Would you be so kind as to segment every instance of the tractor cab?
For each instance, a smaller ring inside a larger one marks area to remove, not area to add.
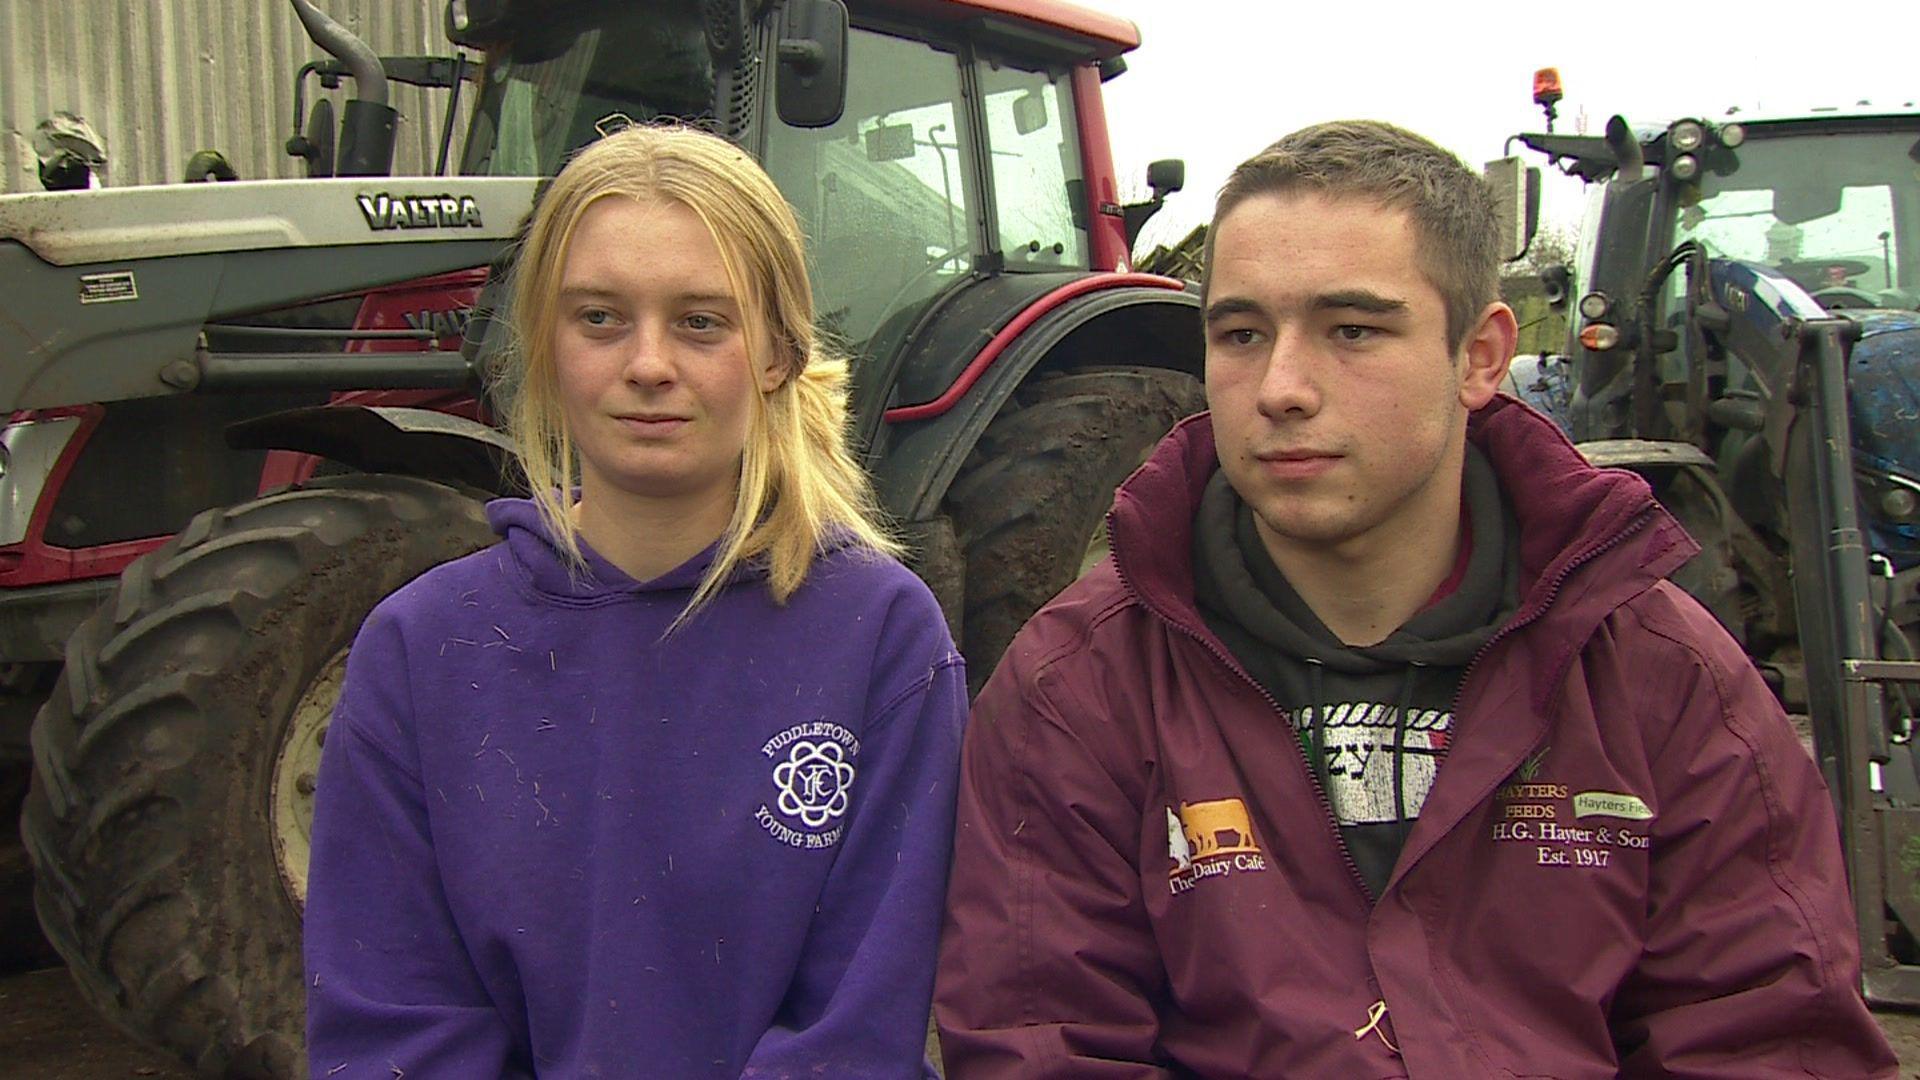
[[[1920,298],[1920,112],[1859,110],[1762,119],[1734,115],[1717,122],[1685,118],[1662,127],[1630,128],[1622,121],[1608,135],[1523,134],[1517,139],[1591,186],[1570,277],[1569,297],[1580,297],[1567,351],[1581,373],[1571,411],[1576,439],[1618,438],[1635,433],[1626,377],[1639,329],[1624,317],[1635,310],[1675,337],[1657,342],[1663,383],[1685,380],[1693,344],[1680,329],[1686,318],[1684,273],[1660,273],[1662,261],[1683,244],[1694,243],[1714,258],[1736,260],[1784,278],[1828,312],[1841,312],[1890,328],[1911,316],[1870,317],[1868,311],[1914,312]],[[1757,377],[1733,356],[1728,379],[1737,386]],[[1661,278],[1654,290],[1642,298],[1654,276]]]

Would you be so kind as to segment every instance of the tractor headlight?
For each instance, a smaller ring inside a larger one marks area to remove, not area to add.
[[[1699,159],[1691,154],[1681,154],[1672,161],[1669,167],[1670,174],[1677,180],[1686,181],[1693,179],[1700,173]]]
[[[1728,123],[1719,128],[1718,137],[1721,144],[1730,149],[1737,148],[1744,143],[1746,135],[1743,125],[1736,123]]]
[[[1705,130],[1697,120],[1682,120],[1677,122],[1669,129],[1668,142],[1673,149],[1682,153],[1690,153],[1700,148],[1705,140]]]

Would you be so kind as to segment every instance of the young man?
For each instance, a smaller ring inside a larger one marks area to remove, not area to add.
[[[1427,140],[1379,123],[1336,123],[1296,132],[1241,166],[1221,191],[1204,283],[1208,414],[1183,422],[1120,491],[1109,519],[1113,556],[1032,619],[980,697],[969,729],[937,1008],[949,1077],[1892,1077],[1894,1059],[1859,998],[1857,949],[1830,796],[1767,688],[1723,628],[1665,577],[1698,549],[1633,474],[1591,468],[1547,420],[1495,392],[1516,341],[1513,313],[1499,301],[1492,198],[1480,179]]]

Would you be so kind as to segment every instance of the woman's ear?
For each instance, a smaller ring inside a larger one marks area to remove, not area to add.
[[[763,394],[770,393],[777,389],[798,371],[802,365],[795,361],[795,348],[789,343],[776,341],[764,353],[764,357],[756,374],[759,387]]]

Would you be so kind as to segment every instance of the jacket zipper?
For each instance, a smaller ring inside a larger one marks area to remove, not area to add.
[[[1278,720],[1288,728],[1293,759],[1298,763],[1323,810],[1323,818],[1342,857],[1362,904],[1362,914],[1369,914],[1375,901],[1340,831],[1336,815],[1323,786],[1307,762],[1290,718],[1269,692],[1212,643],[1190,628],[1155,611],[1151,605],[1141,604],[1163,623],[1189,637],[1201,646],[1234,676],[1257,692]],[[1129,594],[1138,599],[1139,595],[1116,557],[1114,561],[1116,573]],[[1110,511],[1107,521],[1110,551],[1114,532]]]

